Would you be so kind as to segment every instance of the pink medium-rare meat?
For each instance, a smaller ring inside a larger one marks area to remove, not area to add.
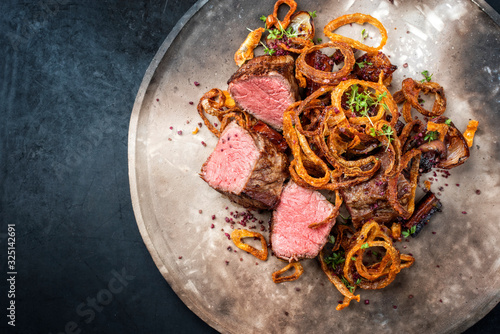
[[[201,168],[201,176],[210,186],[228,197],[233,201],[248,208],[259,209],[272,209],[277,205],[283,186],[284,181],[288,175],[288,158],[275,147],[268,139],[256,132],[247,130],[239,126],[236,122],[231,122],[221,135],[215,149]]]
[[[288,106],[297,100],[298,96],[298,87],[294,75],[294,59],[290,56],[261,56],[252,59],[240,68],[228,81],[228,91],[239,107],[276,129],[282,129],[283,113]]]
[[[305,258],[315,258],[326,243],[331,229],[335,223],[335,217],[330,217],[335,207],[322,194],[317,191],[301,187],[291,180],[285,187],[281,195],[280,202],[273,213],[270,238],[272,250],[276,256],[282,259],[290,261]],[[326,219],[330,219],[328,222],[313,229],[308,226],[312,224],[324,221]]]

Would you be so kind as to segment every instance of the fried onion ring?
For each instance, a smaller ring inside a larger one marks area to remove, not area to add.
[[[300,87],[306,87],[306,81],[305,77],[316,83],[323,85],[336,85],[343,79],[347,77],[354,67],[355,61],[354,55],[352,49],[346,44],[342,42],[329,42],[310,47],[303,51],[296,60],[296,76]],[[316,69],[308,64],[307,65],[306,58],[307,55],[313,52],[325,48],[335,48],[341,51],[344,56],[344,66],[338,72],[327,72]]]
[[[385,28],[380,21],[369,15],[358,13],[350,14],[344,15],[333,20],[328,23],[324,28],[324,32],[327,37],[334,42],[342,42],[346,43],[352,47],[366,52],[370,54],[376,54],[386,44],[387,38],[387,32]],[[336,30],[340,27],[351,23],[355,23],[362,25],[365,23],[369,23],[374,26],[378,29],[381,35],[382,39],[380,43],[377,47],[371,47],[364,44],[358,41],[333,33]]]
[[[266,26],[268,30],[274,27],[278,29],[286,29],[290,23],[291,17],[295,11],[297,7],[297,3],[293,0],[278,0],[275,4],[273,14],[269,15],[266,20]],[[290,7],[282,22],[278,18],[278,11],[281,4],[286,4]]]
[[[303,266],[299,263],[301,262],[293,262],[289,263],[283,268],[277,271],[272,274],[272,278],[274,283],[280,283],[284,282],[293,281],[297,279],[302,275],[304,271]],[[279,276],[282,274],[292,268],[292,266],[295,270],[294,273],[290,275],[286,276]]]
[[[441,87],[437,82],[419,82],[407,77],[402,83],[402,91],[406,100],[405,104],[409,103],[414,108],[423,115],[429,117],[434,117],[442,115],[446,109],[446,99],[443,87]],[[434,93],[435,100],[431,111],[426,109],[419,103],[419,95],[421,91],[424,94]],[[409,106],[403,106],[403,114],[409,114],[409,110],[404,110],[409,108]],[[412,121],[411,115],[406,115],[404,119],[408,122]]]
[[[231,234],[231,239],[236,246],[241,249],[251,254],[259,259],[263,261],[267,260],[268,252],[267,243],[263,235],[257,232],[250,231],[248,230],[238,229],[233,231]],[[251,238],[249,237],[259,238],[261,242],[262,249],[259,250],[250,245],[244,243],[240,239],[247,238]]]
[[[254,30],[249,33],[245,40],[240,47],[236,52],[234,56],[234,60],[237,66],[241,67],[247,60],[254,58],[254,50],[258,45],[260,41],[262,34],[265,30],[265,29],[261,27]]]
[[[319,259],[321,268],[326,275],[328,279],[337,289],[344,297],[342,304],[338,304],[335,309],[339,311],[349,306],[351,300],[356,300],[358,303],[360,300],[360,295],[354,295],[344,284],[339,277],[332,272],[324,260],[324,250],[320,250]]]

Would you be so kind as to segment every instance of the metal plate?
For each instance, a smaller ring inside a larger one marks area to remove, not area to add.
[[[323,37],[322,29],[329,20],[347,13],[364,12],[378,18],[388,30],[389,38],[384,51],[399,68],[395,73],[392,91],[399,87],[405,77],[420,78],[422,70],[428,70],[445,89],[448,100],[447,114],[460,129],[464,129],[469,119],[477,119],[480,125],[468,163],[453,170],[447,179],[438,173],[431,188],[440,194],[445,210],[435,217],[417,238],[399,246],[402,251],[412,253],[417,260],[414,266],[402,272],[390,286],[381,291],[360,291],[362,301],[340,312],[334,310],[341,296],[324,276],[315,260],[304,261],[305,273],[298,281],[277,285],[272,282],[270,273],[282,267],[282,262],[272,257],[264,263],[241,251],[227,251],[232,242],[223,235],[231,229],[224,219],[230,211],[241,210],[205,184],[198,175],[201,166],[216,145],[216,138],[204,127],[196,134],[192,134],[200,120],[195,106],[203,93],[214,87],[225,89],[227,80],[236,69],[232,56],[248,33],[247,29],[261,26],[260,16],[271,12],[275,1],[199,1],[185,16],[164,43],[149,68],[139,90],[131,118],[129,137],[129,168],[132,200],[139,230],[159,270],[186,305],[211,326],[223,333],[293,333],[338,331],[344,333],[370,333],[381,330],[385,333],[454,333],[463,331],[487,313],[500,300],[500,249],[498,244],[500,208],[499,165],[499,110],[500,29],[496,22],[471,1],[460,0],[382,1],[300,1],[299,9],[317,12],[316,25],[317,37]]]

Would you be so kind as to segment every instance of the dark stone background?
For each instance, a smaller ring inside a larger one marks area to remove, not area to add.
[[[141,1],[96,0],[90,1],[48,0],[24,1],[2,0],[0,4],[0,197],[0,252],[1,256],[0,305],[0,332],[39,333],[216,333],[180,301],[156,268],[138,232],[130,200],[127,160],[128,123],[135,97],[146,69],[161,44],[177,21],[197,1],[193,0]],[[7,325],[7,224],[16,224],[16,328]],[[498,333],[500,326],[500,305],[466,333]],[[489,1],[500,12],[499,1]]]

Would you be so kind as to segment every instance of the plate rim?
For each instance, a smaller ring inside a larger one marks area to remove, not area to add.
[[[130,117],[128,137],[128,172],[129,176],[130,192],[134,214],[138,228],[144,243],[150,254],[156,266],[163,277],[168,283],[176,294],[188,308],[207,324],[219,332],[231,330],[211,317],[205,310],[199,307],[194,302],[188,303],[189,297],[181,292],[180,287],[169,275],[169,269],[166,264],[161,258],[157,250],[154,246],[142,214],[142,210],[140,205],[136,171],[136,136],[139,125],[139,117],[147,90],[156,72],[166,53],[184,27],[199,10],[212,0],[198,0],[179,20],[175,25],[162,43],[146,70],[142,81],[139,87]],[[500,303],[500,294],[481,306],[476,314],[480,315],[479,319],[472,321],[465,321],[449,328],[447,333],[455,333],[458,329],[461,333],[466,330],[476,323],[492,310],[496,305]],[[493,9],[490,5],[483,0],[468,0],[477,6],[491,18],[496,25],[500,26],[500,14]]]

